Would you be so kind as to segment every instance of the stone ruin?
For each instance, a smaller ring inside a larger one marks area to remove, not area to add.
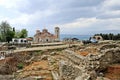
[[[8,74],[12,74],[12,72],[17,71],[16,65],[21,62],[25,63],[26,65],[31,63],[31,64],[35,61],[39,61],[43,60],[48,61],[49,69],[48,68],[47,73],[49,70],[50,76],[52,73],[52,76],[53,80],[103,80],[98,78],[100,76],[104,76],[104,70],[110,65],[115,64],[119,64],[120,62],[120,46],[117,44],[116,44],[111,43],[107,44],[88,45],[77,47],[68,48],[65,50],[58,52],[53,52],[49,51],[52,53],[47,52],[48,54],[49,55],[45,54],[40,56],[36,55],[32,52],[29,53],[29,52],[14,54],[6,54],[5,56],[9,58],[4,59],[7,61],[3,61],[0,63],[5,63],[0,65],[1,74],[8,72],[10,73]],[[87,52],[90,54],[82,55],[77,53],[77,51],[82,52],[86,51]],[[26,73],[27,76],[28,74],[28,71],[25,71]],[[25,76],[25,74],[19,73],[22,74],[22,76]],[[37,66],[35,66],[35,69],[37,69]],[[34,71],[34,69],[32,73],[36,73]],[[102,79],[105,80],[110,80],[108,79]],[[31,73],[29,73],[30,77],[31,75]],[[39,69],[38,67],[38,71],[40,71]],[[13,58],[10,57],[12,56]],[[0,79],[2,80],[1,77]],[[114,80],[116,79],[111,79]],[[40,66],[39,64],[38,66]],[[14,70],[13,68],[14,66]],[[51,80],[50,78],[49,80]],[[118,80],[120,80],[119,78]],[[95,50],[92,50],[93,49]],[[39,57],[36,57],[37,56]]]
[[[117,63],[119,64],[120,62],[120,46],[116,44],[107,44],[103,45],[99,46],[101,47],[97,47],[98,52],[95,54],[90,53],[86,56],[84,56],[80,55],[73,51],[67,49],[65,50],[64,51],[62,55],[66,58],[69,60],[64,61],[66,60],[60,60],[59,65],[59,71],[60,77],[59,75],[59,80],[96,80],[101,74],[101,72],[105,70],[109,65]],[[103,72],[102,77],[104,73],[105,72]]]

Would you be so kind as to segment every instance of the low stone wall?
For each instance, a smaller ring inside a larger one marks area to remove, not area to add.
[[[60,69],[60,73],[61,77],[65,79],[66,80],[90,80],[88,79],[92,80],[96,80],[97,76],[97,72],[98,73],[102,71],[108,67],[110,65],[115,63],[119,63],[120,61],[120,49],[118,45],[113,44],[113,46],[111,45],[105,45],[101,47],[100,48],[98,53],[94,54],[89,53],[87,56],[83,56],[78,54],[73,51],[69,50],[65,50],[63,53],[63,56],[67,58],[69,59],[67,60],[71,60],[66,62],[64,61],[60,62],[60,66],[59,64]]]
[[[94,54],[92,54],[86,55],[88,56],[83,56],[78,54],[74,52],[69,50],[65,50],[65,53],[62,54],[69,59],[70,60],[72,60],[70,61],[76,65],[80,66],[81,68],[83,66],[88,69],[88,68],[91,69],[89,68],[94,69],[95,69],[99,67],[99,61],[102,55],[103,57],[102,53],[101,55],[97,54],[92,55]]]
[[[66,57],[70,59],[68,60],[71,60],[73,63],[78,65],[82,65],[83,61],[84,63],[85,57],[77,54],[73,51],[68,50],[64,50],[66,51],[62,54]]]
[[[119,45],[115,44],[104,44],[106,45],[102,45],[100,48],[100,50],[104,50],[114,48],[120,47]]]

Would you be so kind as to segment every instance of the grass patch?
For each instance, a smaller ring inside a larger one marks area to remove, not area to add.
[[[39,51],[35,51],[35,55],[41,55],[45,52],[41,50],[40,50]]]
[[[18,63],[17,68],[19,69],[23,69],[24,65],[23,63]]]

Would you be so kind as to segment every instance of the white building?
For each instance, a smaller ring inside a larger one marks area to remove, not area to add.
[[[12,41],[12,43],[28,43],[27,39],[25,38],[13,38]]]

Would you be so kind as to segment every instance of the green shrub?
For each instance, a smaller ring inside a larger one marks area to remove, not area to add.
[[[17,66],[18,69],[23,69],[24,65],[23,63],[19,63]]]
[[[35,55],[41,55],[45,52],[40,50],[38,51],[37,52],[36,50]]]

